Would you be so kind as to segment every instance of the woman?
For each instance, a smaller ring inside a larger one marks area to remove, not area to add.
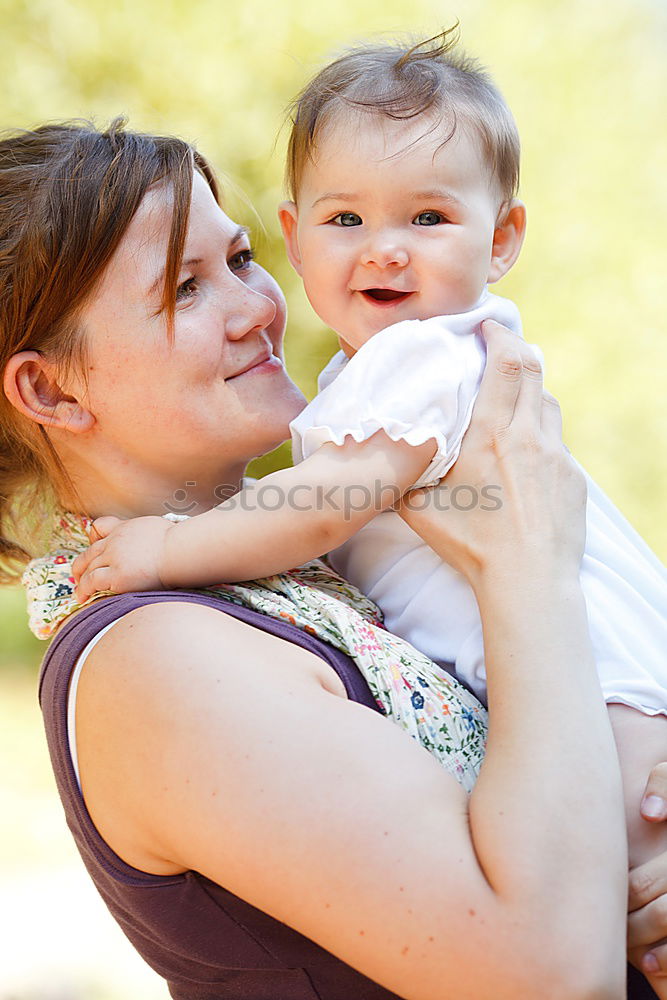
[[[376,998],[495,997],[623,997],[627,882],[622,800],[612,738],[589,649],[578,571],[583,535],[583,488],[561,446],[559,414],[517,339],[498,326],[488,331],[489,368],[460,458],[447,482],[500,484],[505,503],[499,512],[437,512],[432,505],[405,505],[404,517],[475,589],[485,629],[491,722],[486,760],[469,800],[452,776],[380,714],[352,661],[316,638],[317,615],[301,630],[269,616],[214,596],[176,593],[131,595],[98,601],[63,625],[49,651],[40,689],[53,763],[71,828],[92,877],[126,933],[180,998]],[[246,234],[221,211],[207,162],[177,140],[137,136],[114,124],[106,134],[83,127],[50,126],[0,143],[2,441],[2,531],[51,487],[60,505],[88,516],[157,513],[186,485],[196,513],[239,487],[248,460],[280,443],[303,400],[282,367],[283,300],[273,280],[253,262]],[[336,605],[367,636],[377,635],[347,593]],[[281,595],[321,592],[299,575],[274,584]],[[73,516],[60,518],[73,548],[86,543]],[[2,545],[6,562],[21,563],[27,552],[13,538]],[[270,603],[273,592],[259,584],[251,594]]]

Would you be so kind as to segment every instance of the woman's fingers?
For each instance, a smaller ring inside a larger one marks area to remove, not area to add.
[[[660,933],[659,937],[667,936],[667,854],[663,853],[632,870],[629,875],[629,887],[628,908],[630,912],[637,911],[651,903],[657,900],[661,900],[664,934]],[[644,920],[649,916],[655,917],[658,910],[654,909],[650,915],[644,915]]]
[[[663,853],[631,871],[629,876],[628,917],[628,945],[631,961],[647,975],[667,974],[667,877],[667,853]],[[667,765],[662,764],[654,768],[647,784],[647,795],[656,793],[660,798],[664,794],[665,770]]]
[[[630,950],[638,948],[649,948],[665,939],[667,930],[667,917],[666,913],[667,901],[664,895],[656,898],[628,915],[627,931],[628,935],[628,946]]]
[[[481,327],[487,349],[487,360],[475,407],[475,418],[483,420],[493,427],[507,428],[512,420],[521,385],[523,366],[521,340],[518,336],[494,321],[484,321]]]
[[[631,960],[646,976],[665,975],[667,972],[667,944],[657,945],[642,955],[632,956]]]
[[[549,393],[543,390],[542,392],[541,411],[541,426],[542,432],[546,440],[554,444],[562,445],[562,416],[560,406],[556,398]]]
[[[647,975],[667,974],[667,945],[665,941],[667,934],[667,864],[665,855],[661,855],[630,872],[629,889],[628,946],[631,961]]]
[[[521,425],[524,431],[533,428],[535,432],[540,431],[544,401],[542,366],[537,357],[528,348],[528,353],[522,352],[522,375],[520,391],[515,407],[513,422],[516,426]]]
[[[542,366],[530,347],[521,337],[490,319],[482,324],[482,331],[487,347],[487,361],[475,408],[476,417],[483,420],[496,431],[504,431],[516,420],[539,426],[542,407]]]
[[[476,406],[479,415],[489,417],[495,428],[506,429],[511,423],[517,426],[523,424],[523,434],[530,427],[541,430],[546,440],[555,445],[562,445],[562,418],[558,401],[549,393],[544,391],[542,364],[530,346],[517,335],[493,321],[487,321],[481,326],[487,345],[486,386],[483,380]],[[496,378],[493,373],[502,375],[503,379]]]
[[[644,819],[650,822],[662,822],[667,820],[667,763],[660,763],[653,768],[649,777],[641,804],[641,813]]]

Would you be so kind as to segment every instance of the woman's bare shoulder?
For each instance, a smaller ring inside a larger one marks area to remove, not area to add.
[[[167,852],[154,850],[155,830],[146,828],[148,818],[158,814],[145,807],[157,790],[152,780],[159,770],[166,774],[170,749],[180,746],[181,761],[200,767],[198,756],[233,754],[239,742],[247,743],[255,739],[258,722],[251,721],[267,698],[276,707],[284,697],[299,697],[305,704],[319,692],[347,698],[341,679],[324,660],[305,649],[252,626],[213,607],[192,602],[169,601],[143,605],[119,619],[90,652],[78,682],[76,711],[77,753],[86,804],[97,827],[116,852],[129,864],[161,875],[184,867],[170,860]]]
[[[333,693],[346,697],[344,686],[333,669],[321,658],[305,649],[251,625],[214,607],[184,600],[145,604],[119,619],[91,652],[80,685],[79,700],[85,705],[86,692],[94,689],[100,698],[114,690],[118,698],[132,707],[140,706],[149,696],[152,704],[171,699],[187,680],[189,694],[193,696],[192,683],[196,677],[198,687],[212,678],[220,685],[241,669],[247,680],[254,673],[275,672],[278,663],[282,680],[293,675],[301,675],[304,681],[320,684]]]

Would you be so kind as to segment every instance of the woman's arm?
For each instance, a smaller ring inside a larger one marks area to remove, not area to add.
[[[394,504],[427,467],[436,446],[433,440],[417,447],[391,439],[382,430],[359,444],[349,437],[342,445],[325,444],[296,467],[280,470],[249,486],[218,507],[176,524],[155,516],[122,521],[115,518],[99,518],[94,525],[99,540],[75,560],[73,568],[77,582],[77,595],[82,604],[97,591],[123,592],[150,589],[201,586],[260,578],[291,569],[340,545],[378,513]]]
[[[537,871],[546,856],[570,873],[555,890],[569,892],[574,881],[579,891],[578,911],[593,923],[602,911],[619,920],[618,891],[627,882],[626,854],[618,824],[620,781],[613,739],[590,648],[585,605],[578,580],[578,563],[584,542],[584,521],[574,510],[568,515],[564,505],[579,491],[580,514],[585,506],[585,488],[561,441],[559,408],[553,399],[543,397],[540,368],[530,356],[516,357],[523,348],[517,338],[516,352],[490,341],[487,368],[493,364],[501,377],[479,398],[468,446],[445,481],[451,490],[464,483],[478,490],[490,483],[500,486],[500,510],[452,510],[445,520],[423,492],[408,495],[401,509],[406,520],[442,557],[465,573],[476,593],[483,625],[490,719],[487,758],[471,800],[474,836],[480,858],[497,855],[500,872],[507,870],[509,891],[517,868],[500,864],[500,854]],[[571,828],[583,810],[590,810],[599,821],[595,831]],[[568,540],[573,518],[579,537],[575,547]],[[477,812],[480,799],[488,809],[483,816]],[[591,865],[591,844],[597,861]],[[547,712],[534,709],[538,701]]]
[[[581,484],[553,443],[553,416],[544,435],[532,374],[524,372],[518,343],[499,332],[489,344],[490,367],[462,454],[466,475],[501,485],[504,503],[495,522],[452,521],[441,512],[412,518],[433,545],[456,554],[475,587],[484,624],[493,723],[487,758],[470,800],[431,756],[383,717],[346,700],[338,677],[315,656],[205,607],[154,605],[135,611],[116,625],[94,649],[81,676],[77,710],[78,751],[85,799],[99,831],[128,863],[162,875],[192,867],[307,936],[407,1000],[535,1000],[621,999],[624,981],[626,862],[622,796],[611,733],[595,676],[577,573],[583,518]],[[493,400],[503,409],[491,448],[485,410]],[[502,543],[505,559],[491,557],[489,549]],[[490,545],[477,540],[483,523]]]

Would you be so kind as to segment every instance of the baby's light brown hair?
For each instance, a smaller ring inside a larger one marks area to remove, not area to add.
[[[507,203],[517,194],[519,179],[520,143],[515,121],[504,99],[487,73],[478,62],[456,49],[459,40],[458,24],[436,36],[416,44],[412,41],[362,45],[351,49],[321,70],[292,102],[288,112],[291,122],[286,167],[286,184],[290,198],[296,202],[305,165],[313,156],[324,129],[347,109],[397,120],[408,120],[427,113],[435,116],[435,122],[429,129],[444,127],[443,144],[450,140],[459,126],[467,127],[480,142],[483,156],[499,188],[502,201]]]

